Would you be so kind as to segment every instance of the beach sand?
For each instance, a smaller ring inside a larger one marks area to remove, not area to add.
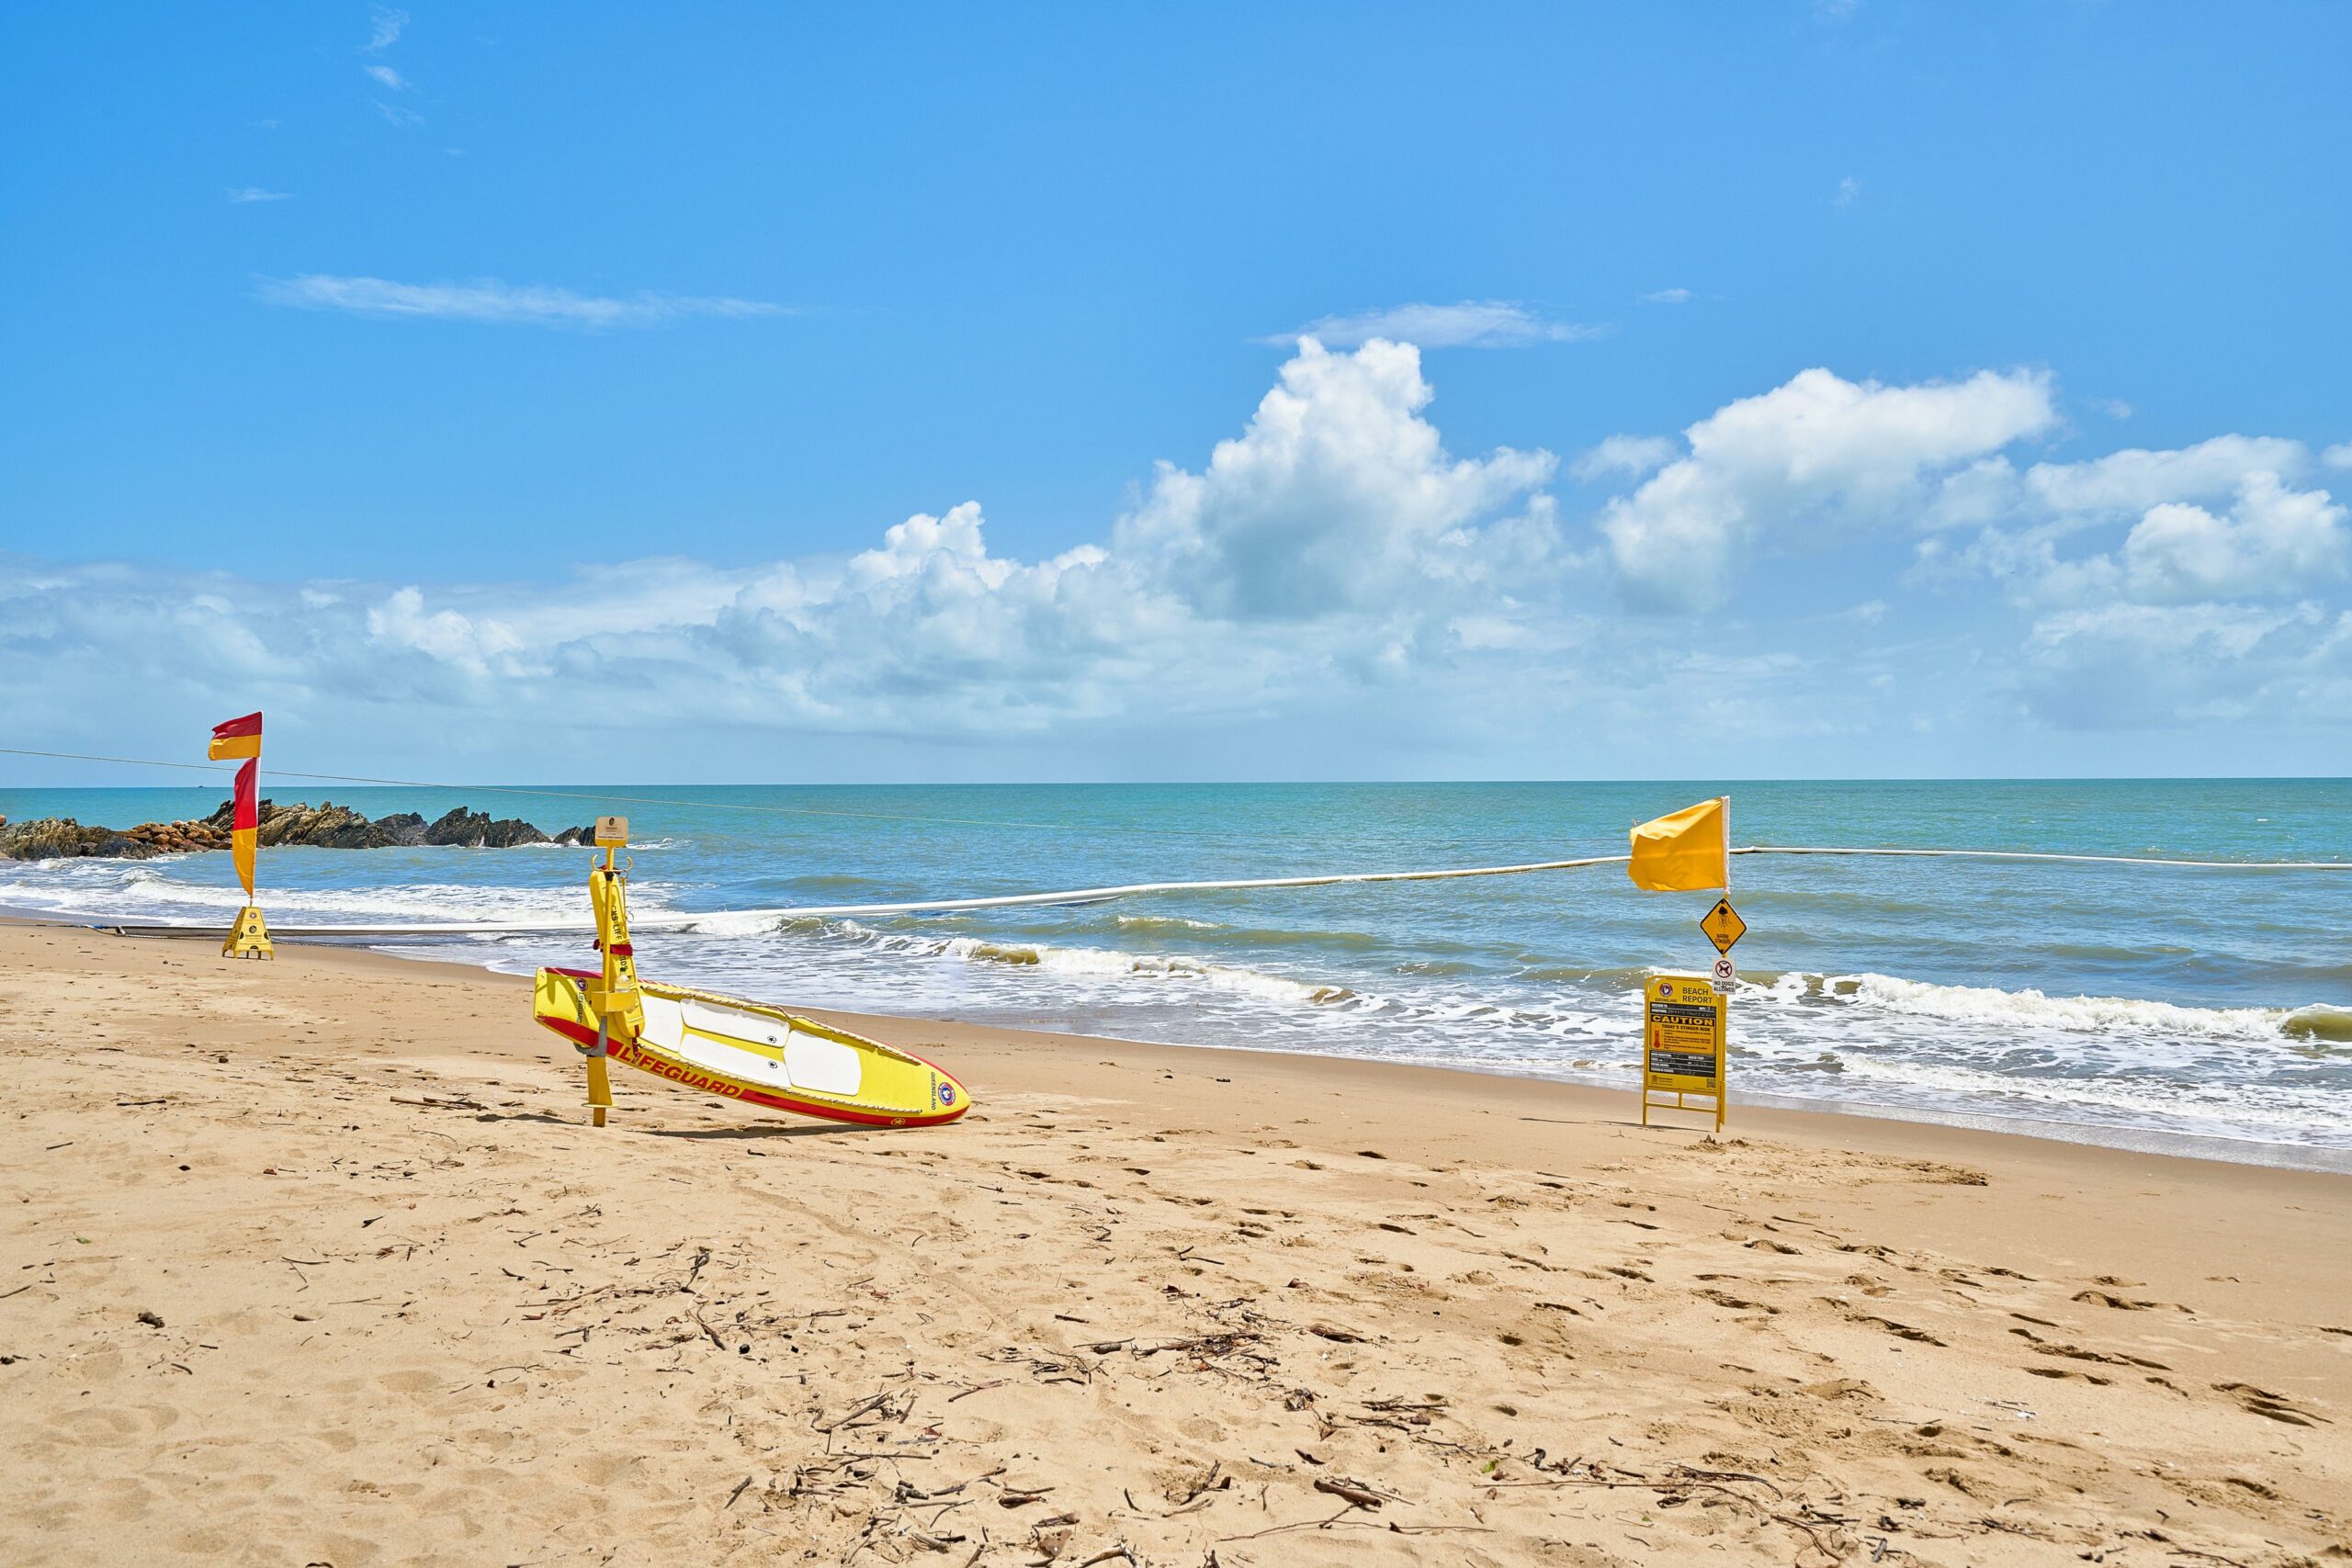
[[[1434,1070],[825,1014],[935,1057],[973,1088],[978,1108],[952,1127],[892,1134],[766,1119],[617,1068],[613,1126],[586,1126],[578,1057],[531,1022],[526,981],[360,953],[282,949],[276,964],[231,964],[203,945],[0,928],[0,1560],[11,1563],[2303,1563],[2352,1558],[2352,1179],[1826,1114],[1736,1110],[1727,1135],[1634,1124],[1634,1095]]]

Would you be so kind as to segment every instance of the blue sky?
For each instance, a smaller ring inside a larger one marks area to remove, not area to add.
[[[2329,773],[2352,757],[2352,404],[2346,7],[1855,4],[1736,7],[712,7],[263,6],[120,12],[12,7],[0,34],[0,744],[175,756],[213,719],[262,705],[284,766],[477,779],[888,779]],[[5,782],[150,782],[134,773],[0,758]],[[617,756],[589,710],[601,702],[632,740]]]

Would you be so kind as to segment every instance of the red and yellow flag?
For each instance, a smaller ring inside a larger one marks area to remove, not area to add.
[[[263,715],[257,712],[215,726],[208,755],[210,760],[257,758],[260,752]]]
[[[232,800],[232,843],[233,862],[249,901],[254,897],[255,854],[258,822],[257,773],[262,737],[262,715],[258,712],[216,725],[208,756],[212,759],[246,758],[236,773]]]
[[[1728,796],[1705,801],[1634,827],[1631,831],[1630,876],[1636,886],[1647,890],[1692,890],[1728,887]]]

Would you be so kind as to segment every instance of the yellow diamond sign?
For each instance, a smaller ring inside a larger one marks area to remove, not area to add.
[[[1699,924],[1720,953],[1727,953],[1748,930],[1746,923],[1726,898],[1718,901]]]

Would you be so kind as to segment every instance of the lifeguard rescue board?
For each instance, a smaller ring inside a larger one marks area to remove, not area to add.
[[[639,980],[645,1024],[637,1041],[609,1041],[610,1058],[679,1085],[766,1108],[851,1123],[894,1127],[929,1125],[955,1121],[969,1109],[969,1094],[951,1074],[910,1053],[761,1004]],[[580,1045],[594,1046],[598,1030],[583,987],[600,977],[596,971],[543,967],[537,974],[534,1011],[537,1021]]]

